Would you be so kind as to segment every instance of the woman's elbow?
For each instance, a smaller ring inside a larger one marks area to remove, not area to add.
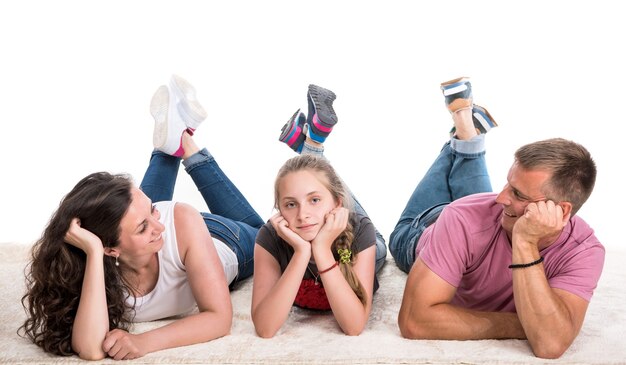
[[[220,332],[222,336],[226,336],[230,334],[232,326],[232,316],[228,317],[224,320],[224,321],[222,329]]]
[[[200,310],[200,317],[197,317],[199,328],[202,328],[206,330],[203,341],[208,341],[229,335],[231,331],[233,320],[233,312],[231,306],[224,306],[224,307],[212,310]]]
[[[96,361],[104,359],[108,355],[102,349],[102,345],[97,345],[94,343],[80,343],[80,341],[74,341],[76,340],[73,336],[72,340],[71,347],[80,359],[92,361]]]
[[[102,360],[106,357],[106,353],[100,350],[101,351],[83,351],[77,352],[78,357],[83,360],[93,361],[97,361]]]
[[[228,308],[222,312],[219,330],[220,337],[222,337],[230,334],[232,326],[233,320],[233,315],[232,308]]]

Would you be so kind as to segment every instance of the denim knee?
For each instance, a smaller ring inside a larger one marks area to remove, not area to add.
[[[416,259],[415,254],[417,243],[422,234],[429,226],[435,222],[445,207],[449,203],[443,203],[434,206],[428,209],[419,215],[410,223],[406,221],[399,222],[390,237],[389,247],[398,267],[403,271],[408,273]]]
[[[404,272],[408,273],[415,260],[416,239],[414,234],[412,234],[411,225],[407,223],[408,224],[398,224],[390,236],[389,245],[389,249],[398,267]]]

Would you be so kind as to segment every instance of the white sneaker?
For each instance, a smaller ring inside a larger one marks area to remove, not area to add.
[[[150,106],[150,110],[155,122],[153,136],[153,144],[155,148],[167,154],[179,157],[183,155],[184,151],[182,145],[182,136],[185,130],[187,130],[187,126],[178,113],[173,100],[170,96],[168,89],[164,84],[157,89],[152,98]]]
[[[170,91],[174,99],[179,114],[189,129],[196,130],[201,123],[206,119],[207,115],[206,111],[201,105],[196,98],[196,92],[194,87],[185,79],[177,75],[172,75],[169,85]]]

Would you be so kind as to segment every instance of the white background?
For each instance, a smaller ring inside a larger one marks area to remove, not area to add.
[[[361,201],[383,235],[388,237],[418,180],[423,176],[445,139],[451,124],[438,85],[457,76],[471,76],[475,102],[487,107],[500,125],[487,136],[488,162],[495,191],[503,188],[514,150],[527,142],[558,136],[580,142],[592,152],[599,170],[595,192],[580,213],[596,230],[597,235],[607,248],[622,248],[621,219],[615,208],[623,205],[623,172],[625,56],[624,47],[625,22],[617,1],[427,1],[197,1],[22,1],[3,2],[0,6],[0,242],[34,242],[59,202],[80,178],[94,171],[129,172],[140,182],[151,151],[152,122],[148,107],[153,92],[175,72],[193,83],[209,117],[196,134],[198,145],[207,146],[264,220],[272,213],[274,178],[279,166],[294,153],[277,140],[281,127],[297,108],[306,108],[306,86],[312,82],[337,92],[335,108],[340,120],[326,144],[327,156]],[[201,211],[207,207],[182,169],[174,199],[191,203]]]

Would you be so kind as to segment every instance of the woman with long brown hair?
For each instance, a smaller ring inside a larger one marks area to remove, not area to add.
[[[64,197],[45,230],[32,249],[32,259],[26,270],[27,291],[22,300],[28,317],[19,331],[47,352],[59,355],[77,355],[85,359],[101,359],[108,356],[117,360],[137,358],[153,351],[208,341],[229,334],[232,321],[232,308],[228,287],[252,274],[254,238],[263,221],[221,169],[208,151],[197,147],[192,137],[194,131],[206,117],[206,113],[195,97],[195,89],[181,77],[173,76],[168,87],[162,85],[154,95],[151,104],[151,112],[155,120],[153,153],[141,185],[136,187],[129,176],[98,172],[85,177]],[[181,161],[195,183],[212,213],[200,213],[189,205],[171,201]],[[179,315],[183,317],[162,327],[138,334],[128,332],[131,323],[161,319]]]

